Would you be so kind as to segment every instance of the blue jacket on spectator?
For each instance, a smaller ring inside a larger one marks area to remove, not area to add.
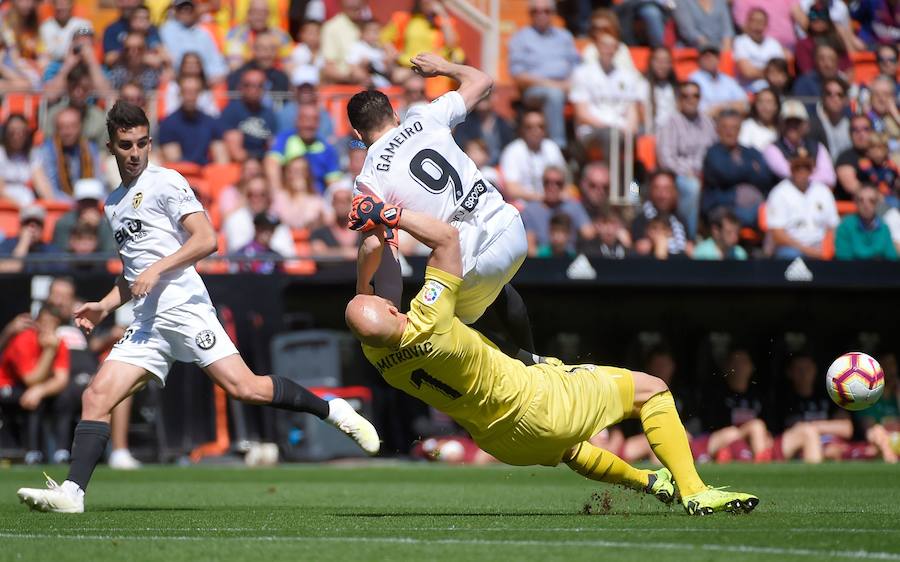
[[[769,169],[761,153],[754,148],[738,146],[731,150],[716,142],[706,153],[703,163],[703,175],[704,187],[702,201],[702,212],[708,212],[714,207],[719,205],[734,206],[734,193],[736,185],[745,184],[754,185],[764,196],[773,185],[775,178]],[[729,196],[732,200],[729,205],[727,200]]]

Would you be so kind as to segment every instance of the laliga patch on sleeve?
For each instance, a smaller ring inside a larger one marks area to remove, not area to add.
[[[423,301],[426,304],[431,305],[435,303],[438,299],[445,288],[443,285],[436,281],[432,280],[428,280],[424,286]]]

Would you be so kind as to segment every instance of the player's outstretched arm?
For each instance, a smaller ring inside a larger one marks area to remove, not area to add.
[[[474,106],[489,94],[493,86],[493,79],[483,71],[470,66],[453,63],[433,53],[420,53],[411,59],[414,71],[425,77],[446,76],[458,81],[460,85],[457,91],[463,98],[467,111],[471,111]]]
[[[386,248],[383,229],[373,230],[364,234],[359,246],[357,264],[357,294],[373,294],[372,280],[381,262],[382,257],[382,253]]]
[[[74,310],[74,319],[76,326],[83,330],[85,333],[89,334],[112,312],[131,299],[131,292],[127,282],[124,277],[120,275],[116,280],[114,287],[109,292],[101,301],[84,303]]]
[[[432,249],[427,265],[462,278],[462,269],[461,252],[458,229],[427,214],[413,211],[406,209],[400,216],[398,227]]]
[[[131,294],[135,297],[142,297],[147,295],[159,281],[160,276],[170,271],[192,265],[201,259],[208,256],[217,250],[217,239],[215,231],[204,212],[194,212],[184,217],[181,222],[184,228],[189,234],[187,241],[174,253],[161,259],[144,270],[135,280],[131,288]]]

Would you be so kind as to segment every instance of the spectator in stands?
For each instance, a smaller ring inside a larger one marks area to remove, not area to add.
[[[240,98],[231,101],[223,112],[219,122],[224,132],[223,138],[231,160],[235,162],[243,162],[249,158],[260,159],[264,157],[277,128],[277,119],[273,111],[262,104],[266,78],[265,73],[258,69],[248,69],[242,74],[239,86]]]
[[[660,166],[677,174],[678,198],[678,211],[687,221],[686,237],[692,237],[696,231],[699,211],[700,185],[699,175],[702,169],[703,158],[707,150],[716,140],[715,126],[711,118],[699,111],[701,92],[699,85],[694,82],[684,82],[678,88],[678,111],[657,134],[657,158]],[[680,234],[676,231],[676,239]]]
[[[55,254],[61,252],[56,246],[42,242],[42,238],[46,216],[46,209],[37,205],[30,205],[20,209],[18,236],[6,239],[0,242],[0,257],[6,257],[14,259],[0,259],[0,273],[46,273],[64,269],[65,265],[58,263],[22,261],[30,256]]]
[[[25,462],[30,465],[42,463],[44,458],[41,448],[41,427],[44,420],[49,417],[54,421],[54,439],[57,449],[52,459],[55,463],[67,462],[69,457],[68,450],[72,437],[65,431],[71,428],[70,420],[74,415],[77,402],[61,395],[69,380],[69,353],[65,343],[58,338],[55,333],[62,320],[58,310],[46,304],[39,312],[33,328],[27,328],[11,338],[0,358],[0,405],[19,409],[25,413],[26,444],[27,452]]]
[[[876,187],[884,197],[888,206],[894,208],[900,208],[900,168],[889,158],[888,149],[888,137],[882,133],[876,133],[871,135],[865,156],[858,161],[857,178],[861,183],[868,183]]]
[[[837,200],[852,200],[861,185],[858,175],[860,168],[859,164],[861,159],[866,158],[866,153],[871,142],[872,128],[872,123],[868,116],[857,114],[851,117],[850,124],[850,136],[851,146],[840,154],[836,162],[836,169],[837,185],[835,189],[835,196]]]
[[[670,4],[662,0],[654,0],[645,2],[636,2],[636,14],[643,21],[647,44],[654,49],[665,47],[665,28],[669,18],[670,10]]]
[[[289,161],[301,156],[307,160],[311,170],[317,192],[323,194],[328,184],[340,179],[341,175],[338,153],[335,147],[326,140],[318,136],[319,124],[319,107],[309,104],[303,104],[298,107],[296,125],[294,129],[283,132],[277,135],[264,161],[266,176],[271,186],[277,191],[282,188],[282,166]]]
[[[812,179],[813,159],[802,147],[790,159],[790,177],[783,180],[773,188],[767,199],[766,208],[768,227],[775,245],[775,257],[782,259],[793,259],[801,256],[816,259],[826,258],[824,243],[829,233],[837,227],[839,220],[834,199],[830,189],[824,184]]]
[[[572,35],[566,30],[553,25],[555,3],[551,0],[531,0],[528,5],[532,24],[519,30],[508,42],[509,70],[526,102],[538,103],[542,107],[549,137],[558,147],[565,148],[567,142],[563,112],[570,84],[569,79],[580,59]]]
[[[478,102],[463,122],[456,126],[453,132],[454,137],[459,147],[464,147],[470,140],[479,139],[484,141],[488,152],[487,164],[491,166],[497,166],[503,149],[516,138],[515,127],[493,109],[493,98],[489,95]]]
[[[201,81],[201,92],[197,101],[197,107],[204,113],[213,117],[219,117],[220,110],[205,74],[199,53],[187,52],[183,56],[176,78],[172,80],[168,80],[165,87],[159,94],[164,96],[164,107],[158,118],[163,119],[181,108],[181,100],[180,81],[188,77],[197,78]]]
[[[862,184],[855,197],[857,212],[847,216],[843,219],[837,229],[835,239],[835,255],[838,260],[897,260],[897,253],[894,247],[888,227],[877,215],[877,208],[881,199],[881,195],[876,187],[868,184]]]
[[[100,205],[106,199],[106,191],[102,183],[98,179],[89,178],[77,180],[74,185],[74,193],[75,207],[60,217],[56,222],[54,226],[52,242],[58,248],[68,248],[70,235],[76,224],[81,223],[89,225],[97,229],[98,245],[97,252],[108,253],[115,253],[116,247],[112,231],[107,220],[103,217]]]
[[[810,136],[813,140],[826,147],[833,161],[852,145],[850,134],[850,122],[851,110],[848,97],[848,84],[837,77],[836,79],[826,79],[823,83],[822,97],[816,105],[815,112],[810,119]]]
[[[444,0],[413,0],[411,10],[394,12],[380,36],[381,42],[399,65],[394,74],[394,81],[402,80],[411,67],[410,59],[420,53],[427,52],[435,53],[444,58],[457,63],[463,62],[466,56],[460,47],[456,21],[448,12]],[[444,84],[441,88],[442,92],[449,89],[447,80],[442,77],[431,83]]]
[[[572,74],[570,80],[569,101],[575,106],[575,124],[576,136],[582,142],[586,142],[589,137],[600,137],[602,144],[606,145],[609,141],[609,129],[613,128],[623,132],[636,133],[638,126],[638,122],[640,93],[635,86],[639,81],[639,75],[629,70],[621,69],[615,66],[613,58],[619,42],[611,35],[602,34],[592,36],[598,52],[597,62],[586,62],[579,65]]]
[[[223,57],[210,34],[206,30],[199,26],[199,13],[193,0],[176,0],[173,4],[174,12],[174,18],[167,21],[160,29],[160,34],[163,44],[169,53],[176,68],[180,67],[184,55],[189,52],[197,53],[202,62],[202,67],[208,80],[212,84],[218,83],[225,78],[227,71],[227,66]]]
[[[270,13],[270,8],[267,0],[249,0],[247,9],[245,22],[234,26],[228,32],[225,38],[225,54],[229,68],[235,70],[251,60],[256,40],[264,34],[270,35],[276,42],[276,57],[279,61],[288,59],[291,53],[292,42],[290,36],[283,30],[269,25]]]
[[[641,255],[648,255],[652,253],[658,258],[664,250],[671,255],[691,255],[694,245],[688,236],[684,221],[677,215],[678,197],[675,173],[661,168],[650,175],[648,195],[641,207],[638,216],[633,220],[631,233],[635,251]],[[660,221],[665,228],[658,228],[651,232],[650,225],[652,221]],[[660,248],[659,242],[664,239],[666,243],[666,248]]]
[[[203,166],[210,162],[225,163],[229,161],[228,152],[222,139],[223,135],[219,121],[213,117],[204,113],[197,105],[204,84],[198,77],[187,77],[180,79],[181,107],[159,123],[159,143],[165,162],[191,162]]]
[[[839,51],[848,52],[867,50],[865,43],[855,35],[851,25],[851,20],[848,5],[844,1],[816,0],[801,0],[792,7],[793,17],[797,23],[797,36],[801,41],[807,35],[812,35],[816,33],[817,20],[822,21],[827,21],[833,29],[834,39],[840,47]]]
[[[7,47],[16,51],[17,55],[31,62],[37,62],[39,47],[39,26],[38,3],[34,0],[15,0],[8,3],[0,21],[2,32],[0,36]]]
[[[687,46],[699,49],[703,47],[713,47],[720,50],[730,51],[734,34],[734,29],[728,4],[725,0],[687,0],[677,2],[675,7],[674,16],[679,37]]]
[[[777,40],[785,50],[791,51],[797,41],[792,13],[792,9],[798,0],[790,0],[783,2],[773,2],[769,0],[733,0],[732,6],[734,21],[738,26],[746,31],[750,13],[755,9],[763,9],[768,17],[767,33]]]
[[[894,160],[900,162],[900,113],[896,99],[895,82],[884,76],[877,76],[870,85],[871,93],[870,102],[871,106],[867,113],[872,122],[874,131],[887,134],[889,140],[889,152]]]
[[[24,330],[34,328],[35,324],[33,319],[29,313],[24,312],[17,315],[4,326],[0,333],[0,352],[5,349],[10,339]]]
[[[548,242],[537,247],[536,251],[534,255],[539,258],[558,257],[573,257],[575,254],[575,239],[572,234],[573,226],[573,221],[570,215],[560,211],[552,215],[548,222]]]
[[[900,98],[900,81],[898,81],[898,74],[900,74],[900,68],[898,68],[898,48],[895,44],[879,45],[876,52],[877,58],[877,63],[879,71],[879,76],[884,76],[893,80],[895,88],[896,98]]]
[[[791,174],[789,160],[802,149],[807,156],[813,159],[815,166],[811,180],[822,183],[830,187],[835,185],[836,181],[834,169],[831,158],[825,146],[811,138],[809,134],[809,117],[806,107],[797,100],[787,100],[782,105],[780,114],[781,124],[781,133],[778,139],[771,145],[764,149],[763,154],[770,170],[779,178],[786,178]]]
[[[557,166],[547,166],[542,175],[543,201],[530,201],[522,210],[522,219],[525,226],[529,247],[529,255],[536,256],[541,247],[553,247],[551,220],[556,214],[566,214],[569,218],[568,226],[570,231],[565,238],[567,242],[566,252],[574,252],[577,238],[590,239],[594,237],[595,233],[589,217],[579,202],[565,196],[566,178],[565,170]]]
[[[776,94],[780,98],[788,94],[793,86],[792,79],[786,59],[776,58],[778,59],[772,59],[767,63],[763,73],[765,79],[756,82],[751,86],[751,91],[756,92],[766,88],[773,90]]]
[[[359,38],[360,33],[358,25],[368,16],[364,0],[341,0],[342,11],[325,22],[321,30],[321,50],[325,63],[321,70],[322,81],[332,83],[356,83],[353,70],[346,62],[347,54],[350,48]]]
[[[4,95],[8,92],[25,91],[37,87],[40,82],[40,78],[31,66],[29,62],[23,59],[13,50],[7,49],[5,44],[0,39],[0,95]]]
[[[493,185],[502,191],[503,185],[502,177],[498,169],[494,166],[489,165],[489,150],[486,142],[482,139],[476,138],[468,141],[462,148],[464,152],[473,162],[484,178]]]
[[[644,80],[640,84],[640,92],[639,96],[642,101],[645,115],[644,123],[650,125],[650,132],[655,132],[661,129],[677,110],[676,105],[676,92],[678,85],[670,50],[664,47],[656,47],[651,53],[647,70],[644,75]]]
[[[71,51],[64,60],[57,75],[45,84],[44,97],[53,104],[48,108],[44,124],[45,139],[51,137],[55,132],[56,117],[64,108],[71,107],[76,108],[81,114],[83,135],[98,146],[104,146],[107,140],[106,119],[105,112],[96,105],[96,101],[112,95],[111,87],[100,65],[93,56],[92,37],[76,33]]]
[[[256,215],[269,212],[272,206],[272,198],[270,189],[264,177],[260,176],[246,180],[244,188],[245,203],[225,219],[222,229],[226,242],[227,253],[235,253],[253,240],[254,232],[253,220]],[[284,223],[276,226],[270,242],[270,247],[279,254],[285,257],[295,257],[293,238],[290,230]]]
[[[746,22],[743,26],[744,34],[737,36],[734,41],[734,46],[733,58],[741,85],[747,90],[754,81],[764,80],[764,70],[769,60],[786,58],[787,52],[777,39],[767,34],[768,20],[767,11],[760,7],[753,7],[748,13]]]
[[[40,158],[47,172],[52,192],[51,199],[68,202],[73,200],[74,185],[77,180],[83,178],[99,178],[101,169],[97,145],[82,135],[82,116],[78,109],[68,106],[55,115],[55,134],[44,142]]]
[[[527,110],[520,120],[519,138],[508,144],[501,154],[500,167],[505,181],[504,196],[509,201],[539,201],[543,199],[542,177],[546,167],[552,165],[565,168],[565,161],[558,145],[545,134],[545,119],[542,112],[535,110]]]
[[[253,43],[252,49],[253,55],[249,61],[228,75],[227,84],[230,91],[237,90],[242,76],[248,70],[262,70],[265,74],[265,93],[286,94],[290,89],[290,81],[285,73],[277,68],[278,59],[279,39],[275,34],[269,32],[259,34]],[[271,100],[267,100],[267,104],[271,105]]]
[[[293,48],[289,57],[285,64],[285,70],[291,78],[292,84],[296,85],[303,82],[298,82],[295,76],[314,76],[314,83],[318,84],[320,77],[320,73],[325,63],[321,48],[321,38],[322,22],[317,20],[306,20],[301,24],[297,37],[297,44]]]
[[[355,260],[358,254],[359,240],[359,233],[349,228],[349,215],[352,205],[353,191],[351,185],[334,184],[326,190],[325,197],[327,203],[333,210],[329,222],[312,231],[310,238],[310,249],[315,256],[332,256],[341,257],[348,260]]]
[[[100,261],[96,259],[100,254],[98,229],[96,225],[83,221],[79,221],[72,227],[68,240],[68,244],[65,248],[71,259],[67,263],[68,269],[80,272],[105,273],[107,270],[105,261]],[[85,259],[80,259],[76,256],[85,256]]]
[[[761,151],[776,141],[778,137],[778,122],[780,110],[780,101],[778,95],[770,88],[765,88],[756,93],[750,107],[750,114],[742,123],[738,139],[739,144]]]
[[[598,62],[599,56],[596,39],[603,35],[611,35],[616,41],[616,49],[613,58],[613,64],[617,69],[638,72],[634,64],[629,48],[621,39],[621,26],[615,11],[608,8],[598,8],[591,11],[589,33],[592,40],[582,47],[581,58],[583,62]]]
[[[102,40],[103,44],[103,63],[108,66],[114,65],[122,54],[126,37],[131,30],[130,21],[132,17],[141,6],[141,0],[116,0],[116,4],[120,17],[108,26],[104,31]],[[162,40],[158,29],[151,25],[147,32],[148,48],[152,43],[154,49]]]
[[[6,120],[0,145],[0,200],[9,200],[21,208],[34,202],[36,193],[39,198],[52,199],[52,189],[40,158],[40,150],[32,146],[34,133],[30,128],[26,119],[20,114],[13,114]]]
[[[794,96],[809,98],[817,98],[821,96],[823,84],[826,79],[840,77],[838,52],[828,44],[818,44],[815,48],[813,69],[800,75],[793,85],[792,92]]]
[[[761,153],[754,148],[741,146],[738,141],[741,119],[740,114],[732,110],[726,110],[720,113],[716,123],[718,142],[711,146],[704,157],[702,172],[704,183],[701,200],[701,210],[705,217],[719,207],[724,207],[735,214],[743,226],[756,227],[758,207],[763,202],[765,195],[774,183],[774,179]]]
[[[164,65],[171,66],[171,61],[163,46],[156,27],[152,24],[150,12],[148,6],[141,4],[132,13],[128,21],[129,27],[129,33],[138,33],[145,39],[145,51],[143,57],[144,63],[154,68],[160,68]]]
[[[851,13],[853,21],[859,25],[858,35],[863,42],[871,48],[877,45],[896,45],[900,37],[900,23],[895,19],[896,9],[896,1],[888,0],[864,0],[859,2],[853,2],[850,6]]]
[[[52,1],[53,9],[53,16],[41,23],[39,30],[40,41],[39,46],[39,63],[43,73],[43,79],[48,80],[56,74],[63,61],[70,49],[73,38],[77,31],[83,29],[92,29],[92,23],[85,19],[73,16],[73,0],[56,0]]]
[[[407,112],[416,105],[429,103],[426,93],[426,83],[423,77],[416,74],[410,74],[403,80],[402,85],[403,90],[401,103],[397,111],[399,117],[401,122],[405,120]]]
[[[367,20],[360,25],[360,39],[352,45],[347,57],[347,64],[355,67],[357,75],[365,78],[361,85],[368,88],[383,88],[391,85],[391,77],[397,61],[396,53],[391,49],[386,49],[382,43],[380,37],[381,26],[376,20]]]
[[[248,180],[254,177],[263,177],[264,173],[261,160],[252,158],[249,158],[242,163],[240,177],[236,184],[225,187],[218,195],[217,200],[220,215],[223,219],[227,218],[230,213],[241,207],[244,203],[244,189]]]
[[[240,261],[237,265],[237,271],[246,273],[269,274],[283,270],[283,263],[278,259],[283,257],[271,247],[272,239],[280,222],[276,216],[262,212],[253,216],[253,225],[254,231],[252,240],[233,255],[244,258],[252,258],[252,260]]]
[[[690,75],[690,80],[700,86],[701,96],[700,109],[713,117],[724,109],[732,109],[742,113],[746,113],[747,107],[747,95],[735,79],[719,70],[719,51],[717,47],[712,45],[706,45],[700,49],[699,62],[699,69]]]
[[[753,379],[756,370],[752,357],[746,349],[737,346],[729,352],[724,367],[724,378],[706,387],[708,391],[702,397],[705,406],[702,410],[703,427],[710,431],[706,445],[706,454],[720,462],[727,462],[734,458],[734,445],[739,443],[749,445],[749,450],[738,447],[738,460],[763,460],[772,444],[772,438],[764,420],[766,405],[757,385]],[[745,450],[749,458],[741,458],[741,454]]]
[[[295,99],[285,103],[283,107],[278,114],[278,134],[296,127],[297,110],[300,105],[308,104],[320,106],[319,130],[317,136],[326,140],[332,144],[336,142],[334,127],[334,122],[328,110],[320,105],[317,84],[317,75],[306,72],[295,72],[292,77],[292,84],[294,85]]]
[[[593,225],[597,235],[593,239],[579,240],[578,250],[586,255],[609,259],[624,259],[630,251],[631,239],[630,235],[625,227],[621,217],[613,208],[598,212],[593,217]]]
[[[128,82],[136,82],[146,91],[151,92],[155,91],[161,82],[161,69],[150,66],[144,62],[146,51],[146,38],[143,34],[136,32],[129,32],[124,41],[122,53],[117,62],[109,68],[108,77],[111,87],[119,89]]]
[[[274,215],[283,223],[293,229],[313,229],[329,222],[331,210],[327,206],[323,197],[316,189],[308,161],[301,156],[288,161],[283,167],[283,174],[282,189],[274,191],[273,202]]]
[[[784,431],[782,447],[785,458],[790,458],[795,454],[797,449],[803,449],[803,460],[808,463],[820,463],[823,459],[822,445],[835,438],[848,439],[853,435],[852,422],[846,413],[838,413],[836,405],[825,393],[814,359],[805,351],[794,354],[788,361],[786,372],[790,386],[787,391],[778,394],[778,421]],[[802,446],[792,447],[787,443],[791,433],[804,435]]]
[[[581,178],[578,186],[581,202],[588,214],[594,216],[600,212],[608,210],[609,206],[609,171],[605,164],[598,162],[591,162],[582,167],[581,172]]]
[[[807,73],[815,69],[814,55],[817,45],[828,45],[838,54],[838,68],[842,71],[846,71],[852,68],[852,63],[849,57],[847,49],[829,15],[828,7],[822,1],[811,5],[806,15],[809,24],[807,36],[799,40],[794,50],[796,71],[798,75]],[[831,6],[843,5],[843,2],[831,2]]]
[[[746,260],[748,256],[746,251],[739,245],[740,223],[737,216],[730,210],[722,207],[713,210],[709,215],[710,237],[697,244],[692,255],[692,259],[705,260]]]

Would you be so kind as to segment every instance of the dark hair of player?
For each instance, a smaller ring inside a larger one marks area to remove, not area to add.
[[[353,128],[363,134],[374,131],[392,119],[394,111],[388,98],[385,94],[377,90],[366,90],[357,93],[350,100],[347,107],[347,112],[350,123]]]
[[[109,138],[114,140],[116,131],[121,130],[126,130],[142,126],[149,127],[149,121],[145,113],[141,107],[119,100],[114,105],[107,115],[107,127]]]

